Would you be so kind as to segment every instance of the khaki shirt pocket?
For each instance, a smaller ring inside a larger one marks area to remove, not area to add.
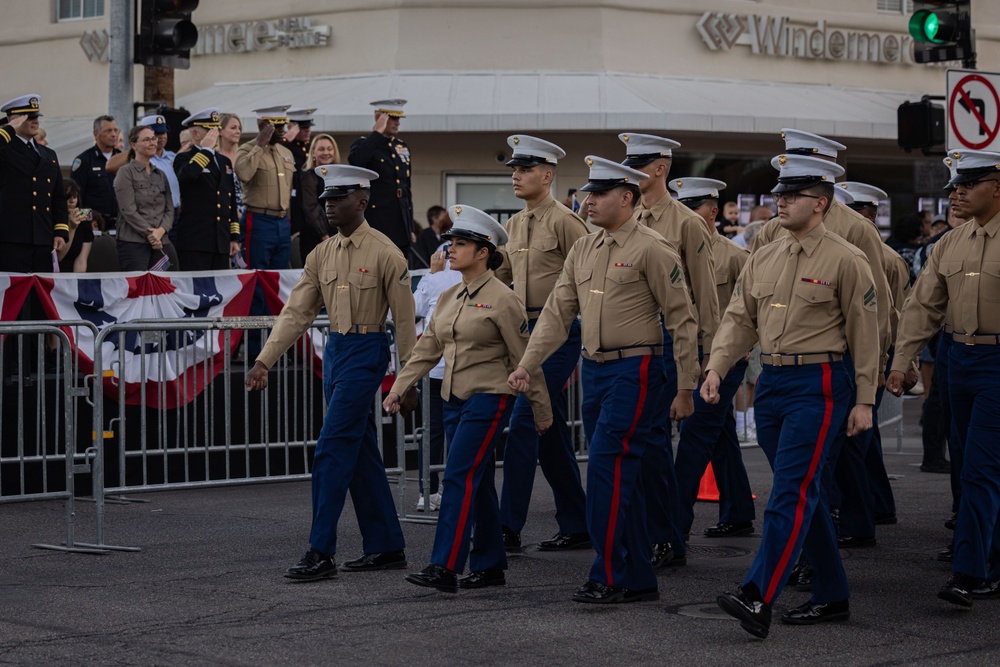
[[[620,285],[625,285],[639,281],[641,277],[639,271],[634,269],[618,269],[612,268],[607,273],[606,278],[611,281]]]
[[[947,285],[950,300],[959,298],[961,289],[963,276],[961,274],[963,265],[963,261],[945,261],[940,263],[939,271],[941,276],[944,278]]]
[[[995,303],[1000,301],[1000,262],[992,261],[984,261],[982,265],[982,274],[979,289],[979,293],[984,301]]]
[[[769,301],[774,292],[775,284],[774,282],[755,282],[750,289],[751,296],[759,302],[766,300]]]
[[[378,279],[376,275],[371,273],[364,273],[360,272],[353,272],[348,276],[348,280],[353,287],[364,290],[376,287],[378,284]]]
[[[593,272],[593,268],[576,268],[574,276],[575,282],[577,285],[581,285],[591,280]]]
[[[543,236],[533,239],[531,243],[531,249],[542,252],[548,252],[558,249],[558,238],[552,234],[551,236]]]
[[[835,291],[832,287],[814,284],[803,284],[795,290],[796,296],[811,304],[822,304],[830,301],[835,298]]]

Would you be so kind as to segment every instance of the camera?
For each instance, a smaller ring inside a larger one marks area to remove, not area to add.
[[[80,208],[79,211],[81,221],[93,221],[93,213],[92,209],[88,208]]]

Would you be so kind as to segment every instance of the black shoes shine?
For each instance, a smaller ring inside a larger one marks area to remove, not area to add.
[[[747,632],[756,637],[763,639],[768,636],[771,622],[771,609],[761,601],[753,600],[748,597],[744,590],[736,594],[727,593],[717,596],[717,605],[726,613],[740,621],[741,627]]]
[[[753,530],[753,522],[727,523],[720,522],[715,526],[709,528],[704,531],[703,536],[711,538],[720,538],[733,537],[752,534]]]
[[[407,564],[404,551],[397,551],[365,554],[360,558],[343,563],[342,567],[344,571],[352,571],[356,572],[404,569]]]
[[[568,534],[558,533],[552,539],[541,541],[538,545],[538,551],[563,551],[587,548],[592,548],[592,543],[588,533],[572,533]]]
[[[575,591],[571,598],[575,602],[594,604],[610,604],[660,600],[657,588],[639,590],[632,590],[617,586],[608,586],[595,580],[588,580],[585,584]]]
[[[287,569],[284,576],[298,582],[308,582],[334,578],[337,576],[337,566],[332,556],[325,556],[310,549],[297,564]]]
[[[850,619],[849,603],[846,599],[838,602],[819,604],[807,602],[783,614],[781,618],[782,623],[794,625],[812,625],[825,622],[842,622]]]
[[[459,588],[457,574],[450,570],[435,564],[430,564],[421,571],[406,575],[405,579],[409,582],[416,585],[424,587],[433,588],[439,591],[453,594],[457,593]]]

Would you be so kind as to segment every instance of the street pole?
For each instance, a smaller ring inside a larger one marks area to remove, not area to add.
[[[110,114],[116,118],[117,125],[123,134],[127,134],[133,123],[133,98],[134,94],[132,52],[133,44],[133,0],[109,0],[110,32],[109,76],[109,102],[108,106]]]

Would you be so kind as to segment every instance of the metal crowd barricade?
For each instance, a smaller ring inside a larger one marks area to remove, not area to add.
[[[902,439],[903,401],[903,397],[897,397],[887,391],[884,391],[881,403],[876,418],[879,429],[882,431],[885,427],[895,425],[896,447],[897,454],[902,451],[903,444]],[[883,437],[887,434],[883,433]]]
[[[77,423],[80,414],[78,398],[87,397],[86,380],[80,372],[67,329],[78,339],[80,330],[85,328],[95,335],[97,328],[89,321],[29,321],[0,324],[0,408],[3,412],[0,440],[0,503],[42,499],[65,500],[66,541],[61,544],[34,544],[33,547],[76,553],[100,554],[106,552],[75,541],[76,474],[90,473],[91,449],[78,454]]]

